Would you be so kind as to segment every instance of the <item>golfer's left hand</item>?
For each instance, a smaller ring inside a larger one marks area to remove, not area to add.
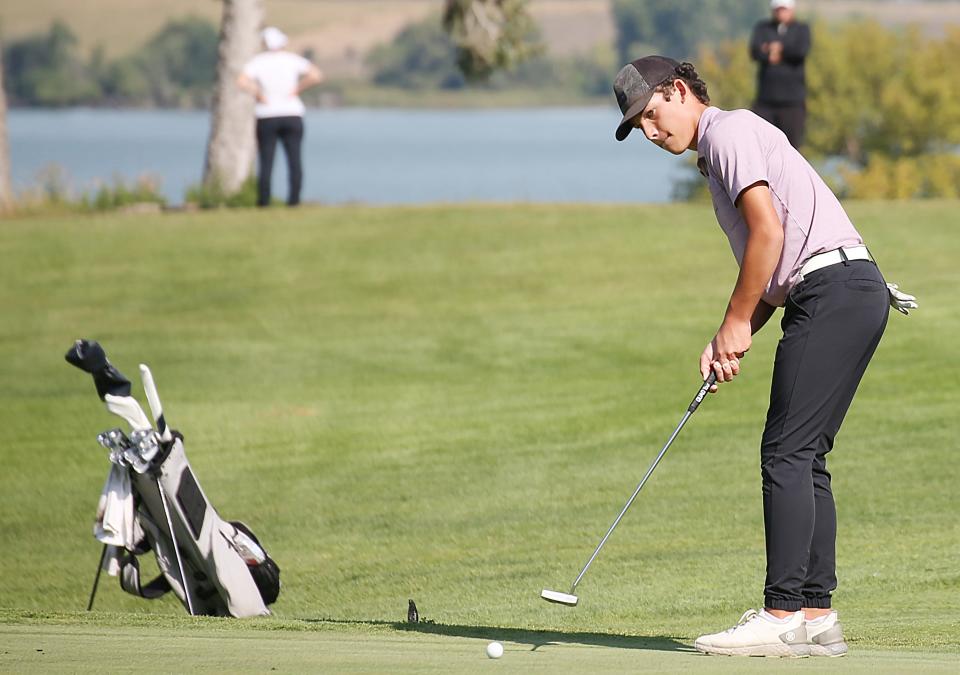
[[[702,377],[706,379],[711,370],[716,374],[718,383],[725,382],[731,382],[740,372],[740,360],[749,349],[752,343],[752,332],[750,322],[726,319],[711,342],[706,347],[700,357],[700,368]],[[717,391],[717,385],[713,385],[711,392]]]

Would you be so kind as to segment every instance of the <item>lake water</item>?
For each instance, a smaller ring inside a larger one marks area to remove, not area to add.
[[[345,109],[308,110],[305,121],[303,200],[313,202],[388,204],[479,201],[512,202],[661,202],[670,200],[673,182],[684,174],[686,164],[640,138],[617,143],[612,135],[621,115],[614,108],[576,108],[468,110]],[[99,182],[121,177],[129,181],[147,174],[160,179],[161,189],[172,204],[182,203],[187,186],[200,181],[210,121],[207,112],[70,109],[53,111],[18,109],[7,112],[13,179],[16,190],[38,184],[38,176],[53,164],[63,169],[74,192],[90,190]],[[273,175],[274,196],[286,197],[286,167],[279,147]]]

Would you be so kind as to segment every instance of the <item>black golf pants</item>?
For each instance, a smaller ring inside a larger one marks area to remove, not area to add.
[[[282,143],[287,160],[289,185],[287,204],[291,206],[299,204],[302,178],[301,146],[304,130],[302,117],[296,116],[258,118],[256,128],[259,160],[258,183],[258,206],[269,206],[271,195],[271,177],[277,141]]]
[[[888,292],[879,269],[871,261],[847,261],[811,273],[793,288],[787,300],[782,321],[783,335],[776,352],[769,408],[761,445],[761,465],[767,568],[763,602],[767,608],[796,611],[802,607],[830,608],[831,594],[837,584],[835,566],[836,513],[826,458],[867,366],[883,334],[889,311]]]

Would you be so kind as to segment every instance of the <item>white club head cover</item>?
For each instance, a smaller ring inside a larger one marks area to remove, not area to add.
[[[149,430],[152,426],[146,415],[137,401],[131,396],[118,396],[110,394],[105,394],[104,399],[107,408],[110,412],[119,416],[126,420],[133,430]]]
[[[909,315],[909,310],[918,308],[918,304],[915,296],[899,291],[898,284],[886,283],[889,292],[890,306],[905,315]]]

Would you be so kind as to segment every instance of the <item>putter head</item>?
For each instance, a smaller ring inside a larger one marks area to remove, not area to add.
[[[574,595],[555,591],[546,589],[543,589],[541,593],[541,598],[547,601],[568,606],[576,606],[578,602],[578,597]]]

